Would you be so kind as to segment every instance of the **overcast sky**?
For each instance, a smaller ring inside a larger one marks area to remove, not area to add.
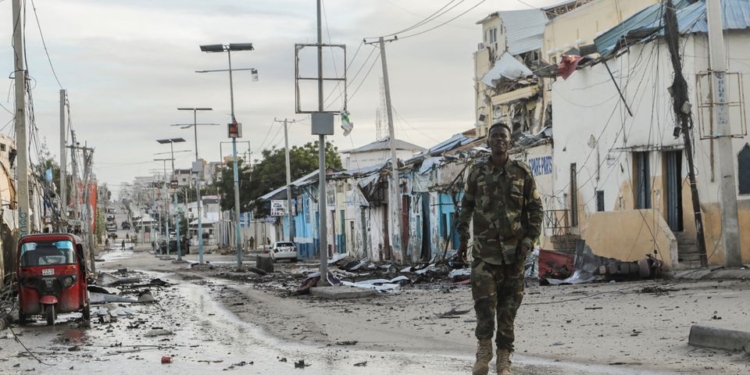
[[[170,156],[154,154],[169,151],[169,146],[157,144],[156,139],[183,137],[189,142],[177,145],[174,150],[195,150],[193,131],[169,126],[178,123],[193,123],[192,112],[177,111],[177,107],[211,107],[215,110],[198,114],[198,123],[218,123],[222,126],[199,126],[198,139],[199,155],[211,162],[220,158],[220,142],[226,142],[226,123],[231,120],[228,73],[195,74],[196,69],[227,69],[227,55],[201,53],[200,44],[252,42],[255,51],[232,53],[233,68],[257,68],[260,80],[254,83],[250,72],[240,71],[234,74],[235,113],[255,159],[263,148],[283,147],[282,125],[273,123],[274,118],[305,119],[294,111],[294,43],[316,43],[315,0],[33,0],[49,53],[61,85],[68,91],[72,121],[78,140],[95,148],[94,169],[99,181],[107,183],[116,194],[121,184],[162,169],[163,164],[152,159]],[[550,5],[561,0],[487,0],[463,16],[435,30],[386,45],[397,138],[428,147],[473,126],[473,52],[481,38],[481,27],[474,23],[491,12]],[[444,6],[450,0],[325,0],[324,43],[346,44],[349,63],[349,97],[362,84],[347,106],[356,127],[349,137],[344,137],[337,121],[333,141],[340,150],[355,148],[375,140],[375,111],[379,104],[379,80],[382,75],[378,52],[368,45],[360,46],[362,38],[390,34],[413,25]],[[26,20],[28,70],[31,77],[37,128],[53,154],[59,156],[59,90],[43,48],[31,1],[26,0],[28,10]],[[1,1],[0,31],[2,38],[0,70],[13,75],[11,1]],[[481,0],[455,0],[459,5],[437,20],[400,35],[404,36],[434,27],[477,5]],[[318,139],[310,134],[309,120],[290,125],[290,145],[299,145]],[[323,62],[329,75],[343,72],[343,56],[326,49]],[[13,135],[12,114],[0,108],[1,133]],[[14,110],[13,82],[10,78],[0,102],[10,111]],[[315,53],[304,53],[300,62],[303,72],[315,72]],[[176,168],[189,168],[195,153],[176,153]],[[338,89],[327,85],[325,95],[332,93],[328,109],[341,109]],[[303,107],[315,110],[317,98],[312,90],[303,92]],[[231,144],[222,145],[225,156],[231,154]],[[239,144],[239,153],[247,152],[247,143]]]

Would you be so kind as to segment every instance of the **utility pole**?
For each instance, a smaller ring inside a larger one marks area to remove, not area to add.
[[[199,263],[203,265],[204,259],[204,253],[203,238],[201,206],[202,205],[201,190],[201,171],[197,171],[196,176],[196,199],[198,222],[198,226],[197,233],[198,231]],[[200,163],[198,148],[197,126],[199,125],[197,122],[197,111],[212,111],[212,108],[204,107],[181,107],[177,110],[186,110],[194,112],[194,121],[192,125],[194,131],[195,153],[195,163]],[[202,125],[218,125],[216,124],[199,124]],[[191,125],[186,125],[181,128],[187,128]],[[187,200],[186,202],[186,208],[187,206]]]
[[[24,46],[23,25],[21,21],[22,9],[20,0],[12,0],[13,26],[14,67],[15,87],[15,125],[17,157],[16,155],[17,184],[16,188],[18,204],[18,226],[21,237],[29,234],[30,225],[29,220],[30,207],[28,165],[28,148],[25,101],[26,87],[26,70],[24,62]]]
[[[402,243],[401,226],[402,209],[398,168],[398,159],[396,151],[395,134],[393,119],[386,54],[385,43],[397,40],[397,38],[386,40],[380,36],[377,43],[379,44],[382,65],[383,81],[389,136],[389,141],[391,157],[391,175],[389,201],[389,205],[392,213],[391,228],[391,247],[395,250],[400,250],[400,255],[402,264],[406,263],[407,251],[407,247]],[[366,44],[373,44],[373,42]]]
[[[325,152],[326,146],[325,134],[319,134],[319,197],[318,201],[319,221],[320,267],[320,277],[319,286],[329,286],[327,275],[328,271],[327,262],[328,241],[327,240],[327,222],[326,167],[326,156]],[[322,35],[321,0],[317,0],[317,56],[318,78],[318,96],[319,112],[324,112],[323,76],[322,43]]]
[[[231,124],[229,124],[229,137],[232,138],[233,152],[233,167],[235,211],[235,237],[236,245],[237,265],[238,271],[242,266],[242,255],[241,232],[240,216],[241,212],[240,203],[239,178],[237,155],[237,138],[241,137],[241,126],[236,119],[235,112],[233,86],[233,73],[231,55],[231,51],[250,51],[254,49],[251,43],[234,43],[226,45],[221,44],[215,45],[204,45],[200,46],[201,50],[205,52],[227,52],[229,70],[231,117]],[[253,74],[253,80],[257,81],[257,70],[253,68],[236,70],[250,70]],[[197,71],[200,72],[210,72],[208,71]]]
[[[720,201],[722,243],[726,267],[743,267],[739,233],[737,195],[735,172],[734,153],[732,143],[732,132],[730,124],[730,116],[727,97],[729,88],[725,81],[727,67],[722,20],[722,10],[720,0],[706,0],[710,62],[710,66],[712,77],[712,108],[713,120],[716,124],[717,134],[711,136],[717,137],[717,149],[720,178],[721,203]]]
[[[58,228],[59,232],[66,232],[67,226],[67,156],[66,142],[67,138],[65,110],[66,104],[66,91],[62,88],[60,91],[60,182],[60,220],[65,224],[60,224]]]
[[[86,147],[74,147],[82,150],[84,162],[84,171],[83,184],[84,191],[83,195],[84,199],[84,205],[86,208],[83,220],[85,227],[85,232],[84,237],[88,244],[90,259],[90,268],[92,273],[96,273],[94,235],[92,229],[92,221],[95,217],[94,207],[89,205],[90,195],[90,187],[89,189],[91,171],[92,167],[94,149]]]
[[[289,146],[288,139],[288,123],[290,122],[295,124],[296,120],[291,120],[285,119],[282,121],[274,119],[275,122],[284,122],[285,150],[286,177],[287,187],[286,191],[287,199],[287,213],[289,229],[289,241],[292,242],[294,241],[294,224],[292,214],[292,202],[290,162]]]
[[[688,102],[688,92],[687,85],[682,72],[679,50],[679,34],[674,6],[672,0],[666,0],[664,16],[666,35],[666,39],[674,71],[674,82],[672,86],[673,106],[676,117],[679,119],[684,142],[685,154],[688,164],[688,171],[697,236],[697,241],[702,268],[708,267],[705,241],[704,228],[698,190],[696,182],[693,154],[693,149],[690,130],[690,112],[684,108]]]
[[[77,222],[80,216],[80,201],[78,185],[78,168],[76,147],[77,145],[75,133],[72,129],[71,131],[71,146],[67,146],[71,149],[72,175],[71,183],[73,191],[73,195],[72,198],[74,199],[73,220]]]
[[[170,214],[169,213],[169,209],[170,201],[167,189],[167,185],[169,184],[169,179],[166,172],[166,162],[171,160],[174,164],[174,157],[170,158],[166,158],[154,159],[154,161],[162,161],[163,163],[164,182],[162,186],[161,197],[164,204],[164,210],[161,216],[164,218],[165,224],[165,235],[167,246],[166,252],[169,257],[169,223],[168,223]],[[161,256],[161,246],[159,246],[160,252]]]

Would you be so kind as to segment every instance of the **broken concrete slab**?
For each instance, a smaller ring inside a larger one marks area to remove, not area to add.
[[[90,302],[92,304],[118,303],[134,303],[138,302],[134,299],[109,294],[105,294],[89,292]]]
[[[274,264],[273,259],[268,256],[264,256],[258,255],[256,258],[256,264],[255,268],[262,270],[268,273],[273,273],[274,271]]]
[[[750,331],[733,330],[707,326],[693,325],[690,330],[689,345],[706,348],[729,350],[745,350],[750,344]]]
[[[375,296],[379,293],[375,290],[371,289],[340,287],[331,286],[333,287],[315,287],[310,289],[311,294],[315,296],[325,298],[337,300],[340,299],[351,299]]]

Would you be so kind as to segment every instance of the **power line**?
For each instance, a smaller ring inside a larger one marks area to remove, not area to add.
[[[354,97],[371,72],[377,62],[379,57],[380,57],[380,53],[379,52],[377,56],[373,61],[373,62],[365,76],[349,98],[348,100],[351,101]]]
[[[449,20],[429,29],[409,35],[400,38],[401,40],[424,34],[425,33],[432,31],[445,25],[453,21],[466,14],[477,7],[487,1],[485,0],[481,0],[480,2],[465,11],[450,19]]]
[[[376,49],[374,48],[373,48],[368,56],[359,69],[352,78],[352,79],[347,81],[347,88],[349,88],[357,78],[369,61]],[[328,103],[328,98],[334,93],[333,89],[330,94],[328,96],[324,101],[324,103]],[[344,94],[340,93],[337,97],[333,99],[334,102],[340,98]],[[351,99],[351,95],[350,97],[347,99]]]
[[[58,84],[60,89],[64,89],[57,75],[55,70],[50,56],[46,44],[35,5],[34,0],[31,0],[32,6],[36,21],[40,34],[41,39],[43,47],[51,69],[54,77]]]
[[[263,148],[264,147],[272,129],[275,123],[273,120],[272,122],[269,126],[269,129],[266,135],[257,150],[258,153],[262,152]]]
[[[424,133],[410,124],[405,118],[401,116],[394,106],[391,106],[392,109],[399,119],[412,129],[416,131],[420,134],[438,143],[440,142],[440,141],[432,137],[425,133]]]
[[[444,12],[440,13],[442,11],[451,4],[457,0],[451,0],[442,7],[419,22],[407,28],[391,34],[383,35],[384,37],[391,36],[403,33],[409,31],[426,24],[438,18],[454,8],[464,2],[465,0],[460,1]]]

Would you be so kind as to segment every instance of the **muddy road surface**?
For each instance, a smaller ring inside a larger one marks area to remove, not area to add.
[[[0,335],[0,374],[178,374],[182,375],[223,373],[262,374],[432,374],[470,374],[474,356],[463,347],[457,346],[455,351],[445,348],[437,354],[404,350],[370,350],[354,343],[316,343],[282,340],[274,337],[254,323],[252,315],[232,313],[238,306],[227,306],[223,296],[239,287],[234,281],[187,275],[176,266],[161,272],[135,270],[127,275],[136,275],[147,281],[156,278],[166,281],[167,285],[156,285],[149,287],[156,303],[111,303],[95,306],[90,328],[81,323],[79,314],[61,314],[57,325],[49,327],[41,320],[24,327],[14,326]],[[515,373],[522,375],[543,374],[673,374],[629,367],[585,364],[517,355],[514,359]],[[143,256],[129,252],[121,252],[111,256],[99,267],[106,270],[108,265],[119,267],[131,257]],[[96,315],[108,315],[110,322]],[[277,324],[285,324],[282,318]]]

